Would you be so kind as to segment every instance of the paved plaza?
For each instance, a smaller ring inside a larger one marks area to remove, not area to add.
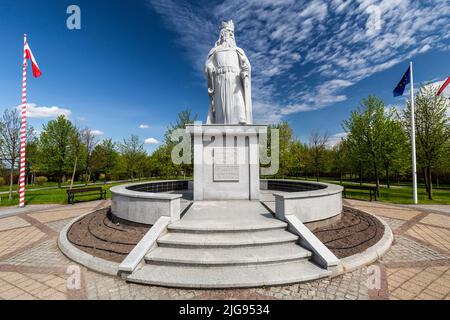
[[[129,284],[117,277],[108,276],[87,270],[66,258],[57,248],[57,234],[64,226],[76,217],[97,208],[101,208],[109,205],[109,201],[97,201],[82,203],[71,206],[54,206],[38,207],[22,212],[13,210],[0,217],[0,299],[351,299],[450,299],[450,215],[438,210],[427,210],[390,205],[382,203],[351,200],[344,200],[346,205],[377,215],[386,221],[392,229],[395,237],[393,246],[382,258],[374,264],[334,278],[293,285],[247,289],[213,290],[188,290]],[[376,286],[367,286],[369,281],[375,273],[380,275]]]

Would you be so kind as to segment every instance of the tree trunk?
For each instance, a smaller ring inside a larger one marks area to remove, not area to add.
[[[388,190],[390,188],[389,173],[389,165],[387,164],[385,164],[386,178],[387,182],[387,186]]]
[[[428,165],[427,169],[428,181],[429,186],[428,191],[428,199],[430,200],[434,199],[432,197],[432,178],[431,169]]]
[[[429,194],[429,189],[430,191],[429,187],[428,176],[427,169],[428,168],[424,167],[422,169],[423,177],[424,175],[425,186],[427,194]]]
[[[380,194],[379,177],[378,167],[375,161],[374,163],[374,172],[375,176],[376,188],[377,195],[379,198]]]
[[[74,180],[75,179],[75,175],[77,166],[78,157],[76,157],[74,165],[73,173],[72,174],[71,183],[69,189],[72,189]]]
[[[14,164],[11,165],[10,174],[10,181],[9,196],[9,200],[12,200],[12,192],[13,184],[14,168]]]
[[[58,188],[61,188],[62,181],[63,175],[63,173],[60,173],[58,179]]]
[[[85,174],[85,185],[87,186],[89,183],[91,176],[91,174],[89,170],[87,170]]]
[[[360,181],[360,186],[362,186],[362,181],[363,183],[362,178],[362,167],[360,164],[359,170],[360,168],[359,173],[359,181],[360,179],[359,183]]]

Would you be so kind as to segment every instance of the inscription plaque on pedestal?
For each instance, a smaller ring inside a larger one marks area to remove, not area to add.
[[[221,148],[214,148],[213,178],[214,181],[234,181],[239,182],[239,166],[237,163],[237,148],[233,147],[225,147]]]

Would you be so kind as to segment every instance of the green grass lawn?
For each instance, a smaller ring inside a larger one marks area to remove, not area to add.
[[[383,202],[388,202],[398,204],[413,204],[412,197],[412,187],[401,186],[396,188],[394,186],[389,189],[384,187],[380,188],[380,196],[376,199]],[[438,188],[440,189],[434,189],[433,194],[433,200],[429,200],[426,192],[424,188],[418,188],[418,200],[419,204],[445,204],[450,205],[450,189]],[[366,200],[370,199],[368,191],[354,190],[347,190],[347,198],[359,199]]]
[[[387,188],[385,184],[381,183],[380,192],[380,197],[376,197],[378,201],[387,202],[398,204],[413,204],[412,195],[412,185],[403,182],[399,184],[392,184],[391,188]],[[450,185],[442,185],[438,188],[434,187],[433,196],[433,200],[429,200],[423,183],[418,183],[418,196],[419,204],[445,204],[450,205]],[[347,198],[366,200],[370,200],[369,191],[357,190],[347,190]],[[319,178],[319,182],[339,184],[339,181],[328,178]],[[298,178],[293,178],[289,177],[289,179],[295,179],[311,181],[316,181],[315,177],[306,179],[302,177]],[[343,181],[343,183],[349,185],[359,185],[359,182]],[[363,183],[363,186],[366,185],[374,186],[374,184],[367,183]]]
[[[51,187],[57,187],[59,183],[51,181],[50,181],[40,185],[36,184],[25,185],[27,190],[46,188]],[[9,186],[10,185],[7,184],[0,186],[0,192],[8,192],[9,190]],[[19,187],[18,184],[13,184],[12,191],[17,191]],[[67,187],[71,184],[70,183],[64,182],[60,184],[63,187]],[[85,183],[79,181],[75,181],[73,185],[75,185],[74,186],[83,184]],[[102,182],[100,181],[96,181],[96,183]]]
[[[57,182],[47,182],[41,185],[34,184],[32,185],[27,185],[27,189],[41,188],[48,187],[54,187],[58,185]],[[9,191],[9,184],[5,184],[5,185],[0,186],[0,192],[5,192]],[[18,185],[14,183],[12,189],[13,191],[18,189]],[[63,183],[62,186],[68,185],[67,184],[67,183]],[[79,182],[75,182],[76,185]]]
[[[67,204],[67,193],[65,188],[63,189],[57,189],[35,190],[30,190],[26,191],[26,204]],[[0,206],[7,206],[18,205],[19,199],[19,195],[14,192],[12,201],[8,199],[8,194],[1,195],[1,199]],[[80,200],[81,201],[89,200],[100,199],[100,197],[95,195],[91,196],[80,196],[82,195],[76,197],[76,201]],[[110,188],[117,184],[106,184],[102,187],[107,190],[107,197],[111,198]]]
[[[67,193],[66,188],[56,189],[52,189],[40,190],[33,187],[33,189],[26,189],[26,197],[25,195],[26,204],[67,204]],[[14,193],[12,200],[8,200],[8,194],[2,194],[0,197],[0,207],[11,206],[18,205],[19,201],[19,197],[18,193]],[[75,197],[75,201],[87,201],[91,200],[100,199],[100,197],[95,195],[79,195]],[[107,198],[111,198],[111,193],[109,189],[114,186],[127,183],[125,182],[118,183],[108,183],[100,185],[96,185],[96,187],[101,186],[107,191]],[[134,182],[141,182],[159,180],[164,180],[161,178],[154,178],[152,179],[143,179],[139,181],[135,180]]]
[[[26,192],[26,204],[67,204],[67,194],[65,188],[60,189],[34,190],[29,188],[37,188],[29,186]],[[400,204],[412,204],[412,187],[405,184],[394,185],[389,189],[385,187],[381,187],[379,201]],[[428,200],[425,188],[421,185],[419,185],[418,195],[420,204],[450,204],[450,187],[442,187],[434,189],[432,201]],[[369,200],[369,195],[368,191],[354,190],[347,190],[347,197],[355,199]],[[8,194],[1,195],[0,207],[7,206],[18,205],[18,194],[15,193],[12,200],[8,200]],[[100,197],[95,196],[77,196],[76,201],[86,201],[98,199]],[[107,197],[110,198],[111,194],[109,190],[112,186],[118,185],[123,183],[110,183],[102,185],[107,191]],[[149,179],[141,180],[141,182],[156,180],[162,180],[162,178]],[[337,183],[338,181],[324,179],[319,181]],[[51,186],[47,184],[45,187]]]

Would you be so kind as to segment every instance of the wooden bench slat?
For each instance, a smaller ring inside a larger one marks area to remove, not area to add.
[[[101,187],[92,187],[88,188],[84,188],[68,189],[67,191],[68,199],[68,203],[70,204],[74,204],[75,196],[76,194],[80,194],[91,195],[98,193],[102,199],[106,199],[106,190],[105,190]]]
[[[344,189],[344,197],[346,197],[346,190],[350,189],[357,190],[367,190],[369,191],[370,201],[372,201],[372,193],[376,202],[377,198],[377,190],[376,186],[357,186],[347,185],[343,185]]]

